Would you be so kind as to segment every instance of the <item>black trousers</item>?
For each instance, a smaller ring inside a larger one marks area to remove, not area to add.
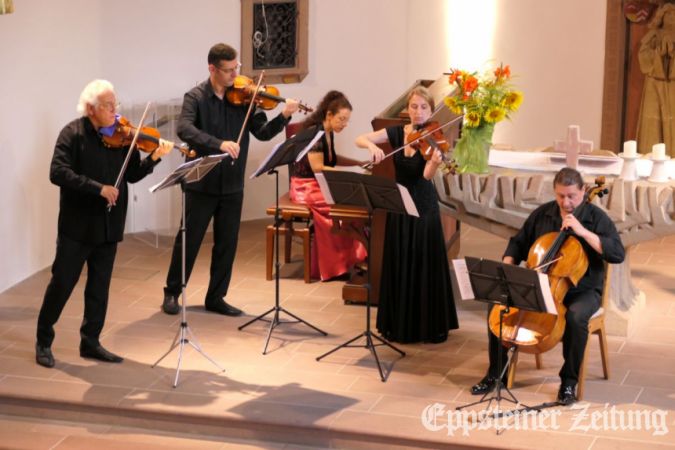
[[[103,328],[106,316],[110,284],[117,247],[117,243],[109,243],[94,245],[81,243],[59,234],[57,241],[56,255],[52,267],[52,277],[47,287],[38,318],[37,331],[37,343],[42,346],[51,347],[55,336],[54,326],[58,320],[80,277],[85,261],[87,265],[87,279],[84,294],[84,316],[80,331],[82,346],[92,348],[100,344],[99,337]]]
[[[210,281],[204,302],[217,301],[226,296],[231,278],[233,264],[236,252],[243,200],[243,192],[223,195],[210,195],[186,190],[186,259],[185,263],[186,275],[186,285],[190,277],[198,252],[211,219],[214,220],[213,229],[214,235],[210,271]],[[166,282],[165,293],[177,296],[181,293],[182,241],[182,236],[180,230],[175,240],[171,261]]]
[[[578,383],[579,373],[588,338],[588,324],[590,319],[600,306],[600,294],[594,290],[578,291],[571,290],[565,298],[564,303],[567,309],[566,318],[566,325],[562,341],[564,362],[559,374],[562,384],[566,386],[573,386]],[[499,367],[503,368],[506,363],[507,348],[502,347],[502,360],[500,366],[498,356],[500,343],[498,338],[488,328],[489,342],[489,355],[490,363],[488,375],[496,378],[499,374]]]

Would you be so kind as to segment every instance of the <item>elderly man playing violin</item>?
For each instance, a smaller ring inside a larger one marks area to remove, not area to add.
[[[120,185],[114,187],[130,147],[110,148],[103,141],[103,135],[109,135],[115,129],[117,103],[114,89],[110,81],[94,80],[87,85],[81,93],[77,109],[82,116],[72,121],[61,130],[56,143],[50,169],[50,181],[60,187],[60,205],[56,253],[52,268],[52,276],[45,293],[37,324],[36,361],[42,366],[53,367],[55,362],[51,347],[55,336],[54,327],[81,274],[85,261],[87,265],[87,278],[84,294],[84,316],[80,331],[81,340],[79,349],[81,357],[117,363],[123,359],[102,347],[99,338],[105,322],[110,284],[117,245],[123,238],[128,199],[126,184],[137,182],[153,171],[162,156],[171,151],[173,143],[161,140],[151,155],[141,160],[138,151],[133,151]]]
[[[564,296],[563,303],[566,308],[564,333],[562,337],[564,363],[559,373],[561,383],[557,398],[558,404],[567,405],[576,402],[576,387],[588,337],[588,321],[600,307],[604,275],[604,262],[618,264],[624,260],[625,251],[613,222],[602,209],[585,201],[584,183],[579,172],[570,168],[563,168],[555,175],[553,183],[555,200],[542,205],[531,213],[518,233],[510,239],[503,257],[503,263],[516,264],[528,259],[528,252],[538,239],[548,233],[568,230],[579,241],[588,260],[588,267],[576,286],[572,286]],[[503,347],[501,365],[499,359],[499,341],[494,332],[489,332],[489,367],[487,375],[470,389],[473,395],[485,394],[493,389],[499,376],[498,370],[507,363],[507,351]]]
[[[211,48],[207,57],[209,78],[185,94],[178,126],[178,136],[198,153],[199,157],[224,152],[232,156],[220,163],[199,181],[186,185],[186,251],[185,264],[186,282],[188,281],[197,255],[209,223],[214,219],[213,238],[209,285],[205,297],[205,310],[236,317],[243,312],[224,300],[228,291],[237,244],[243,199],[244,179],[249,142],[249,132],[261,140],[269,140],[282,131],[292,115],[299,108],[298,101],[286,99],[285,106],[281,113],[269,122],[264,112],[254,107],[252,115],[246,121],[249,105],[230,103],[225,91],[233,86],[240,67],[235,49],[228,45],[220,43]],[[166,314],[177,314],[179,310],[177,299],[182,287],[182,239],[180,231],[176,238],[165,287],[162,308]]]

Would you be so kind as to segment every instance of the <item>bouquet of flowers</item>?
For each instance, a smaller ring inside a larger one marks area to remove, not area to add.
[[[449,75],[449,84],[457,86],[452,95],[445,99],[446,106],[453,112],[457,114],[464,114],[464,122],[462,135],[454,151],[454,156],[461,172],[470,172],[483,173],[487,172],[487,157],[495,124],[509,117],[511,113],[517,111],[523,100],[523,93],[513,89],[510,83],[511,74],[509,66],[500,65],[491,75],[479,79],[474,71],[472,73],[452,68]]]

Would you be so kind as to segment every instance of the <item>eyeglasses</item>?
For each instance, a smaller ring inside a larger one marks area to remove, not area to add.
[[[100,107],[100,108],[111,112],[117,111],[120,107],[122,105],[118,102],[103,102],[96,105]]]
[[[216,68],[217,69],[221,71],[227,75],[231,75],[231,74],[239,71],[242,65],[240,62],[237,62],[237,65],[233,68],[223,68],[215,66]]]

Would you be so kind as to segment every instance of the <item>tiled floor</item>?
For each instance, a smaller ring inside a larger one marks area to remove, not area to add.
[[[487,355],[484,306],[475,302],[458,303],[460,326],[444,344],[402,345],[408,356],[399,359],[393,351],[380,347],[377,353],[391,372],[387,383],[380,382],[371,353],[359,348],[343,349],[317,363],[315,357],[365,330],[365,308],[342,303],[340,282],[303,284],[301,264],[295,263],[282,267],[281,306],[329,333],[326,338],[300,324],[283,324],[273,331],[268,355],[261,354],[268,326],[260,322],[238,331],[247,318],[230,318],[206,313],[200,307],[208,280],[209,247],[203,249],[188,288],[188,323],[206,353],[226,369],[223,373],[190,347],[183,356],[178,388],[171,387],[176,373],[177,351],[172,352],[157,368],[150,367],[169,347],[179,327],[180,317],[163,315],[159,308],[168,263],[170,238],[154,249],[132,236],[119,247],[103,344],[126,358],[122,365],[109,365],[79,358],[77,350],[82,309],[82,282],[76,289],[57,326],[54,347],[57,367],[47,370],[34,363],[35,321],[50,271],[43,270],[0,295],[0,447],[41,449],[102,448],[302,448],[335,447],[339,448],[484,447],[594,449],[675,448],[675,240],[675,236],[639,245],[632,253],[634,283],[647,294],[647,305],[635,318],[631,336],[609,338],[611,379],[602,381],[598,348],[592,344],[586,389],[587,410],[555,407],[535,417],[512,419],[511,427],[498,436],[491,421],[448,432],[459,417],[447,411],[475,400],[467,389],[485,373]],[[264,220],[243,225],[229,300],[252,317],[272,307],[275,283],[264,280]],[[559,347],[544,355],[544,370],[535,370],[532,358],[522,356],[514,393],[525,405],[553,401],[558,385],[557,372],[561,362]],[[466,226],[462,229],[462,255],[499,258],[505,241]],[[434,427],[424,428],[422,417],[430,417],[433,404],[441,413]],[[611,418],[635,421],[613,428]]]

